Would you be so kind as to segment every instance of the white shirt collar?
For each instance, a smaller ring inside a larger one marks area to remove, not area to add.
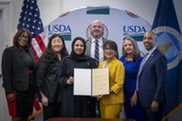
[[[146,52],[149,53],[150,56],[154,51],[156,48],[156,46],[149,51]]]
[[[100,44],[102,41],[102,37],[98,39],[97,39]],[[97,40],[91,37],[92,41],[92,43],[95,43],[95,40]]]

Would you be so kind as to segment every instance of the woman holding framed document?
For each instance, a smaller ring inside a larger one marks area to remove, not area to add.
[[[87,56],[84,54],[86,49],[86,44],[84,39],[80,37],[77,37],[73,40],[72,45],[72,50],[71,54],[63,59],[60,78],[59,82],[63,90],[61,107],[62,117],[96,117],[95,107],[96,103],[96,98],[94,97],[88,96],[74,95],[73,93],[74,75],[74,68],[88,68],[86,69],[93,68],[97,68],[97,66],[95,60],[89,56]],[[85,81],[87,81],[86,78]]]
[[[125,69],[122,62],[118,60],[116,56],[117,54],[117,46],[115,42],[113,41],[106,41],[103,48],[104,50],[104,55],[106,58],[106,60],[100,63],[99,68],[109,68],[109,72],[110,88],[110,94],[108,95],[103,95],[99,96],[100,100],[99,101],[100,112],[101,118],[109,118],[114,119],[119,118],[120,113],[124,102],[124,93],[123,88],[125,72]]]

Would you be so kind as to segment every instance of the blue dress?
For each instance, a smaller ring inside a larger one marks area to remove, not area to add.
[[[131,118],[136,120],[137,121],[144,121],[144,118],[141,107],[140,107],[138,103],[135,107],[131,107],[130,105],[131,97],[132,97],[134,93],[136,88],[137,74],[138,73],[140,64],[143,58],[141,57],[139,57],[137,61],[134,63],[131,61],[127,61],[123,55],[120,59],[120,61],[122,61],[124,65],[125,69],[125,73],[124,90],[125,100],[124,107],[126,115],[126,118]]]

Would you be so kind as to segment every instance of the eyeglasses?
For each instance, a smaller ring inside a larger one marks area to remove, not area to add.
[[[27,39],[28,39],[28,36],[21,35],[18,37],[21,37]]]
[[[110,50],[115,51],[115,49],[113,48],[104,48],[104,50]]]

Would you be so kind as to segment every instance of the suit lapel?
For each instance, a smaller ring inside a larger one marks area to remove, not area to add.
[[[116,59],[116,57],[114,57],[111,61],[108,66],[110,70],[112,68],[114,63]]]
[[[36,65],[36,61],[35,58],[34,60],[35,56],[33,52],[32,50],[31,52],[29,48],[28,51],[30,55],[33,62],[33,65]]]
[[[92,43],[92,38],[89,38],[88,43],[88,48],[90,48],[88,52],[86,52],[90,54],[87,54],[91,56],[91,50],[90,52]]]
[[[149,57],[146,62],[145,62],[143,66],[142,71],[145,69],[148,64],[150,64],[151,60],[152,61],[156,54],[157,50],[157,48]]]
[[[20,57],[26,65],[28,65],[25,60],[23,56],[23,54],[19,48],[15,46],[16,48],[17,53],[18,51],[18,56],[20,56]]]
[[[114,62],[110,62],[108,66],[108,67],[110,70],[113,66],[112,67],[113,63]]]

